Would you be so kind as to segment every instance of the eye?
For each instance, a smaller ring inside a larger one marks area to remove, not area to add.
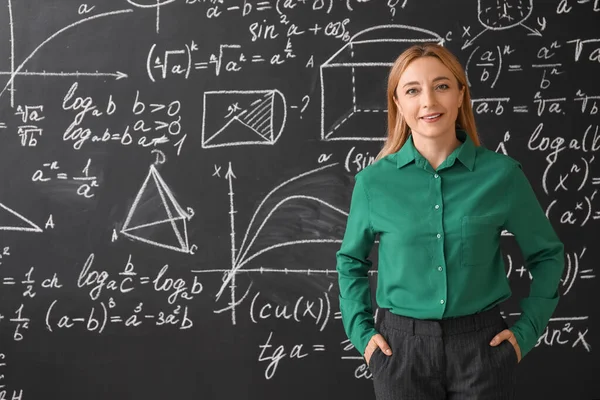
[[[407,94],[413,94],[415,93],[411,91],[416,91],[416,89],[415,88],[411,88],[407,90],[406,93]]]
[[[442,88],[444,90],[449,88],[450,87],[446,84],[441,84],[436,87],[438,88]]]

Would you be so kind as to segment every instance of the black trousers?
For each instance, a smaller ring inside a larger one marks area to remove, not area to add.
[[[497,306],[489,310],[472,315],[440,320],[422,320],[396,315],[386,310],[379,310],[384,314],[379,316],[376,327],[386,340],[392,349],[393,355],[387,356],[380,349],[376,349],[369,361],[369,368],[372,373],[376,399],[381,400],[418,399],[429,400],[446,399],[450,400],[483,399],[493,399],[497,400],[514,399],[516,381],[517,355],[513,345],[506,340],[499,345],[493,347],[488,344],[496,334],[508,328]]]

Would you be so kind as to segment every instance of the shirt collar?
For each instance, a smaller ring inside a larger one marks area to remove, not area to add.
[[[466,167],[473,172],[476,154],[475,145],[465,130],[456,127],[456,137],[463,143],[449,155],[446,162],[451,167],[457,158]],[[399,169],[417,159],[423,158],[418,152],[414,146],[412,134],[410,134],[405,143],[396,154],[396,162]]]

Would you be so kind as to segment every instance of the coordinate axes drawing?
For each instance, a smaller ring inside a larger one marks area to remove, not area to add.
[[[16,42],[14,28],[14,22],[12,0],[7,0],[8,4],[10,54],[10,71],[0,71],[0,76],[8,75],[9,78],[0,91],[0,99],[7,90],[10,94],[10,104],[14,109],[15,103],[14,95],[15,93],[15,77],[20,76],[63,77],[105,77],[109,76],[119,80],[127,77],[127,75],[119,71],[109,73],[96,71],[92,72],[82,72],[78,71],[72,72],[65,72],[29,71],[23,67],[46,45],[64,32],[82,24],[96,20],[105,17],[118,15],[133,12],[133,9],[125,9],[108,12],[100,13],[83,18],[60,29],[41,42],[35,49],[17,65],[15,64],[16,58]]]
[[[279,242],[257,250],[253,249],[259,235],[264,232],[266,224],[281,207],[289,202],[301,200],[318,203],[318,207],[324,206],[326,209],[333,210],[335,215],[339,215],[345,219],[349,213],[324,200],[314,196],[300,194],[288,195],[275,203],[272,208],[267,210],[267,201],[272,199],[278,192],[294,182],[304,178],[313,176],[338,165],[339,163],[328,164],[300,174],[289,179],[276,186],[263,198],[253,214],[244,234],[242,241],[238,249],[236,241],[235,218],[236,210],[234,204],[234,195],[233,180],[236,178],[230,163],[225,177],[228,181],[229,189],[229,203],[231,250],[231,268],[225,269],[193,270],[194,273],[224,273],[221,286],[216,295],[216,300],[220,299],[227,288],[230,295],[227,307],[214,311],[220,313],[231,310],[232,324],[236,324],[236,308],[249,294],[251,285],[242,296],[238,297],[236,293],[236,275],[244,273],[257,273],[314,274],[335,274],[336,270],[320,269],[254,268],[248,268],[251,262],[260,256],[268,252],[282,247],[309,244],[320,244],[341,243],[341,238],[298,239]],[[258,220],[260,212],[267,214],[262,221]]]

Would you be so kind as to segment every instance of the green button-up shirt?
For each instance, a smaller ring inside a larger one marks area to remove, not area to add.
[[[362,355],[370,338],[377,333],[375,329],[368,275],[372,262],[368,257],[378,235],[379,240],[376,300],[379,307],[389,309],[393,313],[420,319],[441,319],[472,314],[486,310],[512,296],[500,247],[501,232],[505,230],[513,234],[522,252],[532,279],[529,296],[521,300],[521,316],[510,328],[517,340],[523,357],[535,346],[557,305],[559,298],[558,287],[564,267],[564,247],[547,218],[518,162],[510,157],[474,144],[464,130],[456,129],[456,136],[462,142],[435,171],[414,146],[412,134],[399,151],[382,158],[357,173],[346,228],[340,249],[336,254],[340,293],[339,299],[343,325],[350,341]]]

